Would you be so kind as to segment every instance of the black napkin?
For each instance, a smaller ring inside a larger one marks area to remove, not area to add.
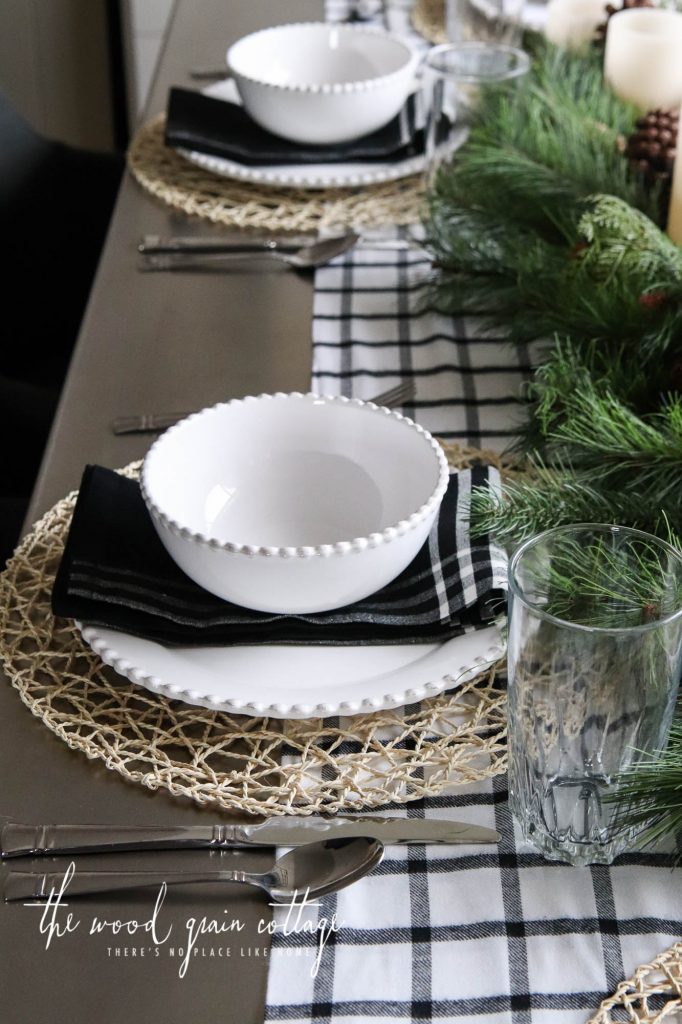
[[[276,643],[316,644],[359,644],[420,642],[446,638],[486,624],[500,611],[502,567],[485,539],[469,542],[465,509],[457,496],[489,481],[489,466],[453,474],[430,538],[408,568],[393,582],[369,598],[345,608],[317,614],[279,615],[248,610],[215,597],[195,584],[176,566],[159,540],[145,506],[137,483],[103,467],[86,467],[68,538],[53,590],[52,607],[55,614],[111,628],[171,645],[218,645]]]
[[[416,102],[414,94],[410,96],[400,113],[389,123],[375,132],[350,142],[331,146],[303,145],[275,136],[255,123],[241,105],[207,96],[199,92],[173,87],[169,94],[165,135],[165,144],[233,160],[246,165],[269,165],[333,163],[352,161],[396,161],[419,155],[424,149],[424,132],[416,128]]]

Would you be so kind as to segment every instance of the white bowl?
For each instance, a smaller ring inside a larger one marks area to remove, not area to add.
[[[382,30],[356,25],[307,23],[276,26],[243,37],[227,51],[227,62],[247,111],[258,124],[275,134],[299,143],[324,145],[345,142],[372,132],[386,124],[401,110],[413,85],[418,56],[406,42]]]
[[[167,431],[149,450],[141,474],[142,493],[161,541],[180,568],[203,588],[227,600],[252,609],[281,613],[319,612],[353,603],[384,587],[410,563],[427,538],[447,486],[449,470],[442,450],[429,433],[399,413],[357,400],[294,393],[236,400],[196,413]]]

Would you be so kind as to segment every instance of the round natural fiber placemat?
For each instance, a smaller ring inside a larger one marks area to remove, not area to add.
[[[619,985],[614,995],[603,1001],[596,1015],[591,1018],[587,1024],[613,1024],[623,1021],[640,1024],[682,1024],[682,942],[678,942],[650,963],[639,967],[631,978]]]
[[[358,228],[419,223],[423,212],[424,180],[422,175],[415,175],[396,181],[359,187],[311,190],[262,186],[220,176],[192,164],[164,143],[165,114],[140,127],[131,143],[128,154],[128,164],[130,171],[143,188],[166,204],[185,213],[233,228],[274,231],[318,231],[346,226]]]
[[[445,26],[445,0],[417,0],[412,10],[412,24],[416,32],[430,42],[436,44],[448,43],[448,39]]]
[[[442,792],[447,785],[473,781],[501,773],[506,767],[506,694],[491,669],[463,687],[411,707],[344,719],[289,721],[231,715],[167,699],[132,684],[106,667],[82,640],[72,620],[54,619],[50,607],[51,590],[77,496],[74,492],[53,506],[23,541],[0,578],[0,656],[9,679],[30,711],[72,748],[99,760],[131,782],[192,798],[200,804],[257,814],[335,812],[348,807],[376,807],[389,802],[402,803]],[[140,467],[138,462],[122,472],[135,478]]]

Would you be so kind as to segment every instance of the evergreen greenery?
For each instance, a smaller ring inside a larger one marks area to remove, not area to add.
[[[526,554],[523,571],[523,590],[533,595],[534,606],[559,619],[594,628],[621,629],[636,627],[667,618],[678,610],[682,596],[682,577],[671,569],[668,550],[646,534],[619,532],[617,542],[609,531],[592,530],[588,528],[555,535],[551,545],[551,558],[545,547],[533,548]],[[640,637],[640,651],[648,647],[646,661],[653,651],[667,657],[667,644],[653,633]]]
[[[682,832],[682,722],[678,721],[671,730],[668,748],[658,756],[648,758],[620,777],[617,798],[620,805],[619,814],[625,824],[639,826],[644,829],[641,839],[642,844],[654,844],[668,836],[679,836]],[[676,859],[681,859],[678,852]]]
[[[533,71],[514,91],[490,92],[475,114],[469,140],[453,162],[440,170],[430,194],[426,236],[437,270],[432,297],[445,312],[481,316],[486,325],[507,332],[511,344],[528,344],[538,366],[527,391],[528,417],[517,450],[528,470],[506,484],[501,497],[481,489],[472,498],[473,531],[489,532],[510,546],[544,529],[566,523],[609,522],[639,527],[678,544],[682,533],[682,253],[662,232],[661,196],[650,193],[622,155],[624,137],[631,132],[637,112],[603,87],[600,55],[580,57],[561,52],[535,39]],[[673,730],[668,751],[623,779],[623,813],[628,821],[651,824],[645,838],[652,840],[682,826],[682,723]]]
[[[682,532],[682,408],[677,388],[682,386],[682,251],[657,227],[658,199],[648,194],[639,176],[630,172],[617,141],[631,127],[636,112],[604,89],[599,57],[580,58],[537,43],[533,71],[523,88],[489,94],[477,113],[469,141],[452,163],[441,170],[431,194],[427,235],[438,273],[434,286],[435,299],[443,310],[481,316],[488,326],[506,331],[512,344],[530,344],[539,365],[527,392],[529,415],[519,445],[535,466],[530,479],[509,485],[501,499],[484,492],[474,497],[474,525],[513,543],[549,525],[580,520],[617,521],[658,532]]]

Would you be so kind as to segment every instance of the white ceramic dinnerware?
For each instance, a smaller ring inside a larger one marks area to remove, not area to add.
[[[276,26],[243,37],[227,51],[227,61],[246,110],[258,124],[275,134],[299,143],[324,145],[344,142],[369,134],[389,122],[402,108],[413,85],[418,56],[407,42],[380,29],[350,24],[305,23]]]
[[[190,162],[220,176],[266,185],[312,189],[326,189],[332,187],[350,188],[396,180],[422,172],[426,165],[426,156],[423,152],[399,160],[373,161],[348,161],[339,163],[260,165],[251,165],[221,157],[180,148],[178,152]],[[231,102],[242,102],[233,81],[229,79],[209,85],[203,90],[206,95]],[[468,132],[464,129],[453,129],[442,148],[443,155],[449,155],[462,145]]]
[[[244,607],[276,613],[300,613],[324,611],[356,602],[385,586],[409,564],[425,541],[437,513],[448,482],[448,466],[441,448],[428,432],[399,413],[360,400],[293,393],[245,398],[218,405],[186,418],[159,438],[146,456],[141,475],[142,493],[161,541],[180,568],[206,590]]]
[[[415,703],[464,684],[504,655],[504,643],[497,625],[429,644],[351,645],[266,645],[219,647],[175,647],[97,626],[81,625],[83,638],[104,662],[133,683],[174,700],[230,713],[288,719],[302,719],[371,713]]]

